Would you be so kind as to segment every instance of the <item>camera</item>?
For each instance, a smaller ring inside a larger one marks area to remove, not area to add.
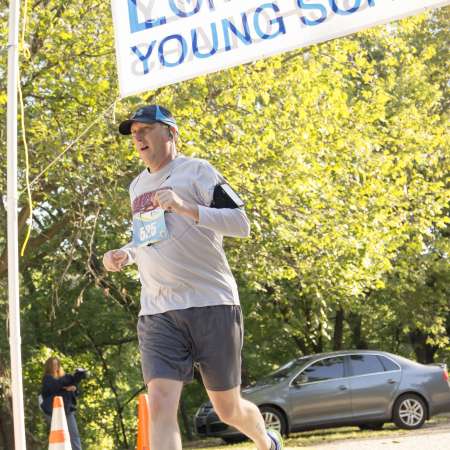
[[[74,381],[77,385],[81,380],[83,380],[89,377],[90,376],[90,372],[86,369],[82,368],[76,368],[73,374]]]

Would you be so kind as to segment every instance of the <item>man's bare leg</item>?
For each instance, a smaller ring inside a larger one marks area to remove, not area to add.
[[[150,415],[150,448],[160,450],[182,450],[181,437],[177,419],[177,414],[183,383],[179,381],[164,379],[153,379],[148,384]]]
[[[241,397],[240,390],[240,386],[226,391],[207,391],[209,397],[217,414],[222,421],[236,428],[255,442],[258,450],[269,450],[271,447],[271,440],[267,435],[263,418],[257,406]]]

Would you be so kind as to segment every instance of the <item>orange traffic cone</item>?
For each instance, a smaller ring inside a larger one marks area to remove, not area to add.
[[[55,396],[53,400],[53,408],[49,441],[49,450],[72,450],[72,446],[71,446],[66,417],[64,409],[63,398],[59,396]]]
[[[148,398],[148,394],[140,394],[139,398],[138,407],[138,425],[137,450],[150,450],[150,412]]]

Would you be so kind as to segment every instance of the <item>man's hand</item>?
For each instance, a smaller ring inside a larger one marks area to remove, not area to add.
[[[128,254],[122,250],[111,250],[106,253],[103,257],[103,264],[107,271],[114,272],[118,272],[124,267],[128,260]]]
[[[155,196],[155,200],[164,211],[174,212],[178,214],[190,217],[194,220],[198,222],[199,218],[198,205],[188,203],[184,201],[172,190],[168,189],[164,189],[157,192]]]
[[[183,207],[183,201],[173,190],[169,189],[163,189],[155,193],[155,199],[159,206],[163,209],[167,211],[174,212],[179,212]]]
[[[75,392],[77,389],[75,385],[69,385],[71,386],[66,386],[62,388],[65,390],[71,392]]]

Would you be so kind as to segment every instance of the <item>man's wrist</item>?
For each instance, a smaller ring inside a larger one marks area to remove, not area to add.
[[[127,265],[134,261],[133,260],[131,253],[129,249],[122,249],[124,248],[118,250],[122,252],[126,255],[126,260],[123,262],[122,267]]]
[[[199,220],[199,209],[197,204],[193,204],[185,202],[183,202],[179,211],[178,210],[179,214],[187,216],[191,218],[196,222],[200,221]]]

